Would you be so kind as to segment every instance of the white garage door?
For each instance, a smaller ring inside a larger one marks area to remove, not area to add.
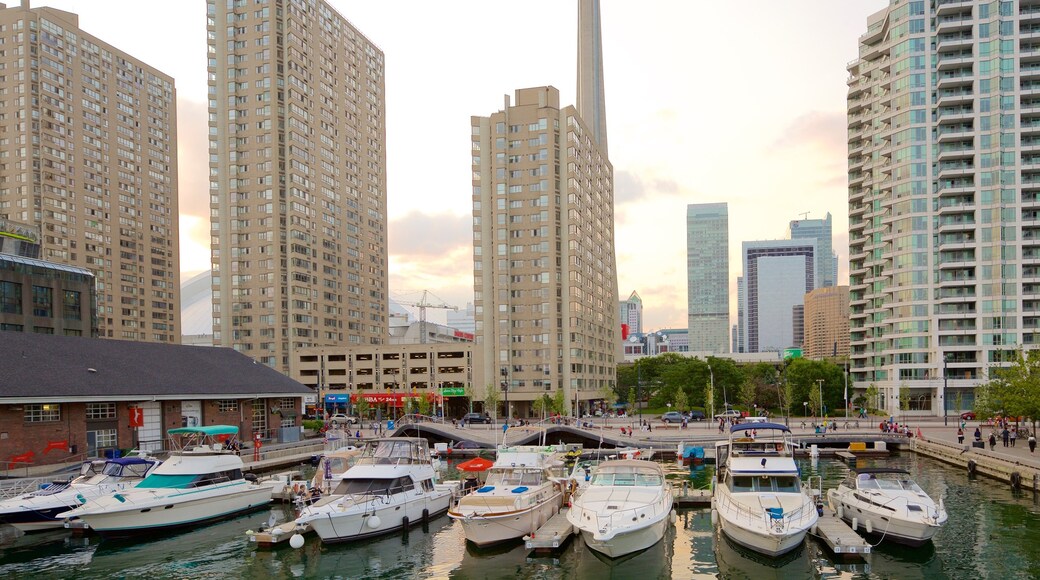
[[[145,402],[137,405],[143,409],[143,426],[138,429],[138,448],[142,450],[155,451],[161,451],[163,447],[162,415],[160,402]]]

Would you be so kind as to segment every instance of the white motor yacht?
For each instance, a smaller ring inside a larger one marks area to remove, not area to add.
[[[106,535],[126,535],[140,531],[182,527],[222,519],[268,504],[271,500],[274,481],[259,483],[242,475],[243,463],[236,451],[226,448],[218,439],[237,436],[238,427],[223,425],[169,429],[171,456],[133,488],[100,496],[58,516],[64,518],[67,528],[77,519],[91,529]]]
[[[467,540],[478,546],[485,546],[521,538],[536,531],[562,507],[562,487],[566,474],[561,456],[555,449],[538,446],[499,447],[496,463],[489,469],[484,485],[463,497],[449,513],[450,518],[460,521]]]
[[[828,491],[828,500],[833,510],[844,520],[860,530],[880,536],[891,542],[913,546],[919,546],[928,542],[948,519],[942,500],[936,503],[911,479],[908,471],[892,468],[862,468],[851,472],[836,488]]]
[[[818,521],[818,513],[812,490],[802,485],[790,441],[790,431],[786,426],[772,423],[757,423],[752,425],[740,424],[731,427],[728,441],[716,443],[717,470],[713,484],[712,518],[731,540],[752,550],[771,556],[781,555],[799,546],[808,531]]]
[[[586,544],[592,549],[612,558],[616,558],[646,549],[661,540],[667,528],[674,521],[672,487],[666,480],[661,465],[643,460],[613,460],[603,462],[596,466],[588,486],[575,497],[567,514],[567,520],[579,530]]]
[[[138,483],[161,463],[157,458],[142,456],[87,461],[82,464],[79,476],[67,482],[55,482],[40,490],[0,502],[0,523],[6,523],[26,532],[59,528],[63,527],[63,520],[57,516],[100,496],[130,488]]]
[[[352,467],[343,473],[337,485],[328,496],[303,509],[295,521],[297,531],[302,533],[311,527],[325,543],[346,541],[386,534],[435,517],[447,511],[457,485],[436,483],[436,475],[432,465],[427,440],[420,438],[384,438],[370,440]]]

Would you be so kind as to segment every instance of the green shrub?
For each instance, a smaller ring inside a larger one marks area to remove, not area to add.
[[[317,419],[303,420],[303,427],[308,430],[319,431],[324,425],[324,421]]]

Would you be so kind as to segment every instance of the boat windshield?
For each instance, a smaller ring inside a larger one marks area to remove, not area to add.
[[[894,476],[882,477],[878,477],[874,474],[859,474],[857,477],[859,489],[870,490],[901,490],[910,491],[916,493],[925,493],[915,482],[905,475],[895,474]]]
[[[114,462],[110,462],[105,465],[103,472],[104,475],[116,477],[143,477],[154,464],[152,463],[142,463],[122,464]]]
[[[342,479],[332,494],[341,495],[389,495],[414,490],[414,485],[410,477],[400,477],[396,478],[370,478]]]
[[[517,486],[534,486],[541,485],[544,481],[544,474],[542,470],[528,469],[504,469],[492,468],[489,472],[486,481],[486,485]]]
[[[428,461],[428,452],[423,456],[420,447],[411,441],[402,439],[403,440],[380,440],[369,445],[358,460],[357,464],[399,464],[420,463]]]
[[[731,477],[730,486],[731,491],[735,493],[760,492],[797,493],[801,490],[797,476],[777,475],[763,475],[759,476],[749,475],[735,475]]]
[[[601,469],[595,472],[590,485],[597,486],[661,486],[663,481],[662,475],[652,470],[616,470],[604,471]]]

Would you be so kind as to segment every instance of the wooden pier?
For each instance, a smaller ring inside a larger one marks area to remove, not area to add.
[[[854,531],[829,508],[825,506],[823,510],[823,515],[818,519],[816,535],[836,555],[848,557],[861,557],[871,553],[871,545],[864,540],[861,536]]]
[[[538,529],[535,533],[524,536],[525,548],[529,550],[554,550],[560,548],[575,532],[573,526],[567,519],[568,508],[563,508]]]

